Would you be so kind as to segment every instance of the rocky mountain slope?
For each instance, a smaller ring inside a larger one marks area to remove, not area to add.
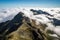
[[[57,22],[60,22],[60,20],[57,20],[56,18],[52,18],[54,16],[48,13],[49,13],[41,10],[33,10],[33,9],[30,9],[30,11],[27,11],[24,9],[23,11],[21,9],[20,12],[13,19],[5,22],[0,23],[0,40],[60,40],[60,35],[55,32],[56,30],[52,30],[52,29],[55,29],[55,27],[53,27],[53,25],[55,26],[60,25],[60,23]],[[52,21],[52,20],[54,20]],[[53,25],[52,24],[53,23]],[[58,23],[58,24],[57,23]],[[56,24],[57,24],[57,25]],[[58,30],[59,30],[59,29]],[[53,34],[53,35],[52,35]]]

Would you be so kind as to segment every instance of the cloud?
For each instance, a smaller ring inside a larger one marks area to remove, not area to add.
[[[12,8],[10,9],[1,9],[0,12],[0,22],[4,22],[8,20],[11,20],[19,11],[19,9],[17,8],[13,8],[15,9]]]

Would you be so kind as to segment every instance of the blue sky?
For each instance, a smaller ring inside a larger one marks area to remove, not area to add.
[[[45,8],[49,7],[47,8],[54,7],[54,8],[57,7],[57,8],[60,7],[60,0],[0,0],[0,8],[4,8],[15,7],[45,7],[43,8],[47,7]]]

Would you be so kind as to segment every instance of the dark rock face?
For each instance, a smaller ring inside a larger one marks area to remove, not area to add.
[[[35,15],[42,14],[48,15],[51,16],[53,16],[48,13],[44,11],[40,10],[29,9],[31,10],[29,11],[35,12],[37,12],[33,14]]]
[[[52,23],[56,26],[60,26],[60,20],[54,18],[53,20],[54,22]]]
[[[20,12],[13,18],[15,19],[12,19],[10,23],[6,26],[10,28],[7,29],[9,29],[8,33],[12,32],[16,30],[17,30],[17,29],[21,24],[22,26],[23,14],[24,13]]]

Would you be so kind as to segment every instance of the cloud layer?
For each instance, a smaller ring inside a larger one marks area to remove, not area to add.
[[[9,8],[5,9],[0,9],[0,22],[5,22],[5,21],[13,19],[14,16],[18,14],[18,12],[23,12],[25,14],[23,15],[31,19],[36,20],[36,25],[40,24],[38,23],[46,24],[48,27],[47,26],[46,30],[50,30],[55,32],[56,34],[60,35],[60,8]],[[32,10],[31,11],[31,9],[32,9]],[[55,34],[54,35],[55,37]]]

